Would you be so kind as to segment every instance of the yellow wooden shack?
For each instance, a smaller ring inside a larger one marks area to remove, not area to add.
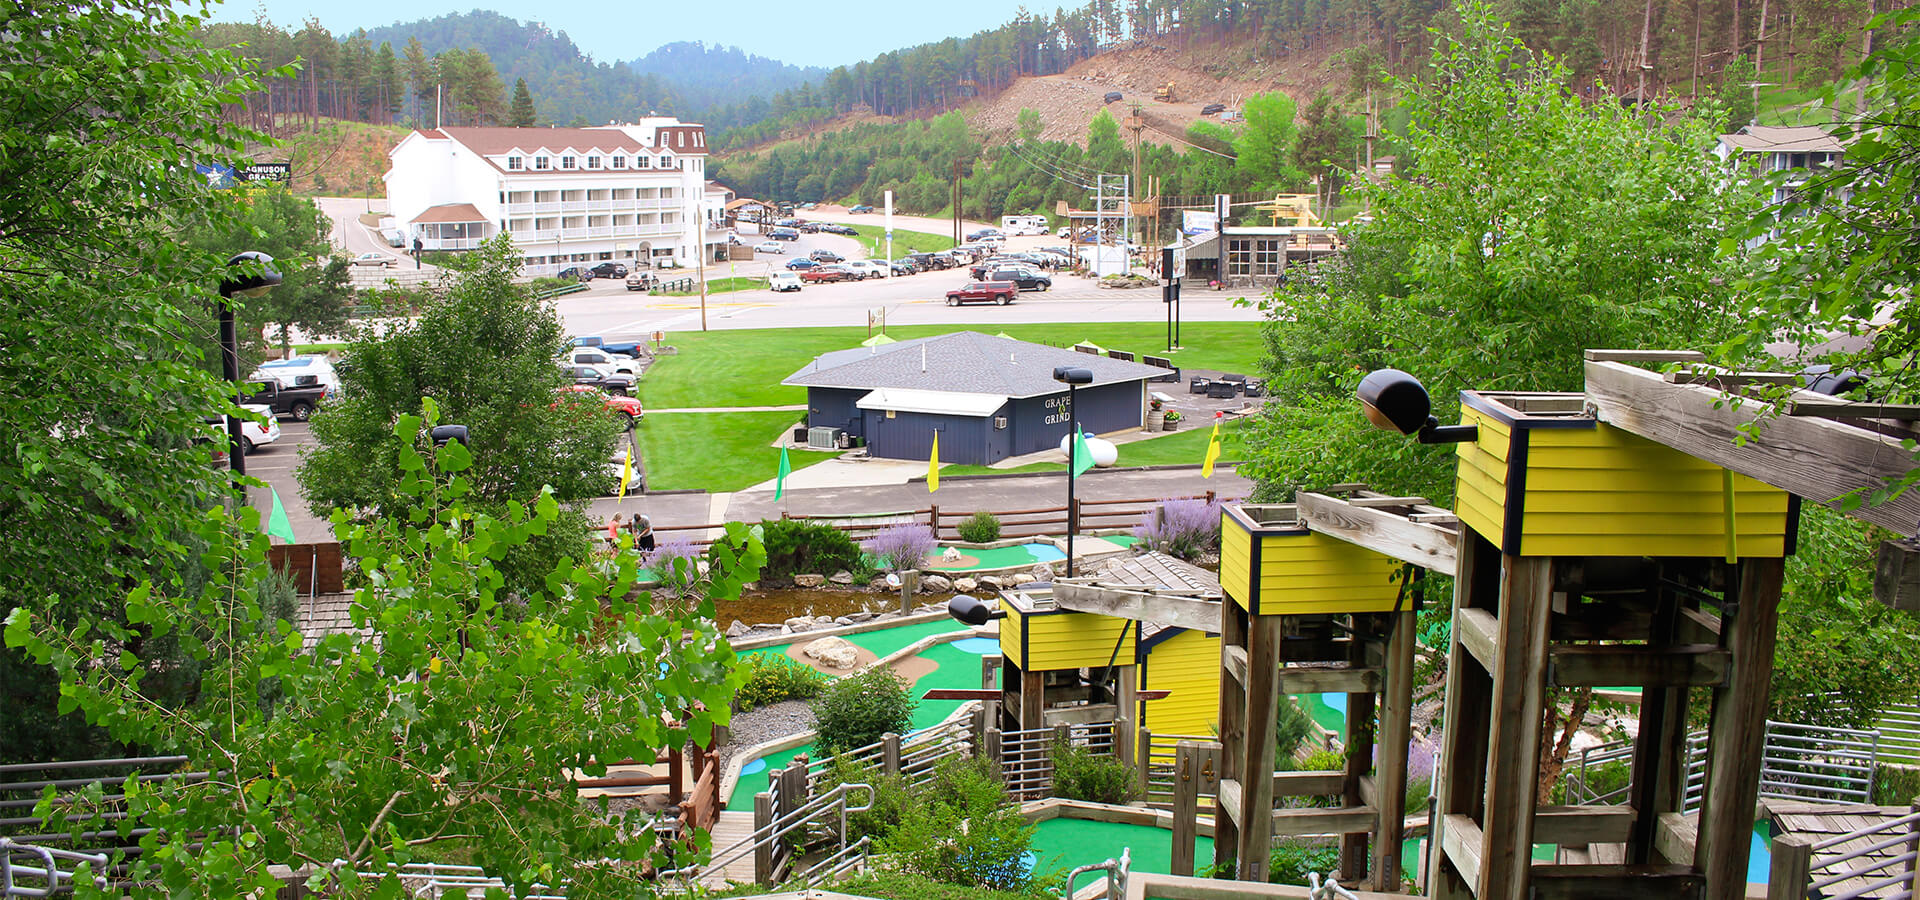
[[[1308,529],[1291,505],[1258,506],[1238,505],[1223,509],[1220,578],[1225,595],[1252,615],[1293,615],[1392,611],[1403,601],[1401,590],[1402,561]]]

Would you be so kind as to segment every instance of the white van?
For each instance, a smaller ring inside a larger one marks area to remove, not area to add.
[[[1009,236],[1032,235],[1045,235],[1049,231],[1049,219],[1043,215],[1012,215],[1000,217],[1001,231]]]

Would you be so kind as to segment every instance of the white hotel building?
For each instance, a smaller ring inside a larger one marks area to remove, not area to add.
[[[703,245],[708,259],[725,252],[724,194],[705,183],[705,127],[668,117],[648,117],[638,123],[582,128],[448,127],[412,132],[390,151],[391,168],[384,178],[390,212],[411,247],[416,239],[425,250],[470,250],[487,239],[506,232],[523,252],[528,276],[606,261],[635,262],[659,266],[693,266]]]

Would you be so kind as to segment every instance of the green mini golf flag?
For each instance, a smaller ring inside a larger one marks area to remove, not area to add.
[[[792,472],[787,447],[781,446],[776,483],[776,490],[775,501],[783,499],[785,478]]]
[[[272,493],[272,504],[267,526],[267,534],[271,537],[278,537],[287,543],[295,543],[295,536],[284,506],[276,490],[269,486]]]
[[[1220,457],[1222,447],[1220,429],[1223,413],[1216,412],[1212,431],[1202,464],[1202,478],[1211,478],[1216,460]]]
[[[1077,477],[1088,469],[1094,466],[1093,458],[1087,443],[1087,437],[1085,431],[1077,432],[1073,444],[1073,454],[1071,464],[1073,476]]]
[[[928,488],[930,493],[938,490],[939,484],[939,466],[938,429],[934,433],[927,477]]]

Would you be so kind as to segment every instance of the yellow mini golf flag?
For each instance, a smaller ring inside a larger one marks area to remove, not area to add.
[[[938,490],[939,484],[939,464],[938,429],[934,433],[927,477],[928,489],[930,493]]]
[[[1203,478],[1211,478],[1216,460],[1219,458],[1222,449],[1220,427],[1223,414],[1216,411],[1212,431],[1205,454],[1201,470]]]
[[[633,478],[634,473],[633,464],[633,451],[629,448],[625,453],[625,457],[619,487],[618,498],[623,500]]]

